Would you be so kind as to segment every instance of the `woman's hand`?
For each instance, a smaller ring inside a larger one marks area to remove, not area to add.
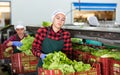
[[[7,46],[12,46],[12,41],[11,41],[7,43]]]
[[[47,54],[43,54],[43,52],[40,56],[40,57],[42,60],[43,61]]]
[[[22,43],[19,41],[12,41],[12,45],[14,46],[18,46],[18,47],[22,46]]]

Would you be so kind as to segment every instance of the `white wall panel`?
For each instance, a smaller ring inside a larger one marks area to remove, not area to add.
[[[71,23],[71,14],[69,11],[71,10],[71,3],[76,1],[77,3],[79,0],[11,0],[12,2],[12,24],[16,24],[18,21],[22,21],[27,25],[41,25],[42,21],[51,21],[51,13],[56,9],[62,9],[66,11],[64,12],[69,12],[68,14],[67,17],[66,24]],[[98,0],[100,1],[96,0],[80,0],[82,2],[98,2],[103,3],[103,2],[107,3],[105,2],[114,3],[118,3],[119,5],[118,1],[119,3],[119,0]],[[119,15],[118,17],[118,12],[120,12],[120,11],[117,11],[117,16],[116,20],[120,20],[117,18],[120,17]],[[116,8],[119,9],[120,9],[120,5],[119,6],[119,7]]]

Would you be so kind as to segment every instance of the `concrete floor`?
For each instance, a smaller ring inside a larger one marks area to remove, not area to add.
[[[23,74],[13,74],[11,73],[10,60],[6,59],[8,60],[0,60],[0,75],[36,75],[36,72],[27,73]],[[2,71],[3,67],[5,71],[5,72]],[[8,66],[8,64],[9,64],[9,65]]]
[[[9,75],[7,71],[5,72],[2,71],[3,67],[0,67],[0,75]]]

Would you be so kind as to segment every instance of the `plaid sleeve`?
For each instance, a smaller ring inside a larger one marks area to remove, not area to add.
[[[64,47],[62,51],[71,59],[72,59],[72,48],[71,37],[69,32],[65,31],[63,36],[64,40]]]
[[[6,47],[5,48],[9,47],[7,45],[7,43],[11,41],[15,41],[16,37],[16,35],[12,35],[14,36],[8,37],[10,38],[3,42],[5,43],[2,44]]]
[[[41,51],[40,51],[42,48],[41,43],[42,45],[42,42],[44,39],[46,35],[47,30],[44,28],[40,28],[39,30],[38,28],[37,34],[36,32],[35,38],[32,45],[32,51],[33,55],[38,56],[36,57],[40,57]]]

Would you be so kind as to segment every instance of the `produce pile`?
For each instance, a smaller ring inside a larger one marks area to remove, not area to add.
[[[75,61],[73,61],[68,58],[67,57],[63,52],[59,51],[60,52],[49,53],[46,57],[43,62],[43,67],[42,65],[43,69],[54,70],[52,69],[57,69],[61,70],[63,74],[71,73],[72,72],[76,72],[87,71],[91,69],[91,65],[89,64],[85,64],[81,61],[78,62],[74,60]]]
[[[83,40],[79,38],[71,38],[71,42],[74,43],[83,44],[82,40],[83,42]]]
[[[3,53],[4,57],[10,58],[9,57],[11,56],[13,48],[12,47],[8,47],[8,49],[7,47]]]
[[[42,24],[43,27],[46,27],[51,26],[52,23],[51,22],[43,21]]]
[[[32,55],[31,48],[32,48],[32,44],[34,40],[34,37],[30,36],[29,36],[25,37],[25,38],[21,40],[21,41],[23,45],[18,49],[20,50],[26,54],[27,55]]]
[[[117,60],[120,60],[120,57],[119,59],[120,55],[120,51],[116,49],[109,49],[105,48],[107,49],[102,49],[101,47],[101,49],[90,47],[86,45],[87,46],[82,45],[76,46],[74,44],[73,49],[76,50],[80,50],[84,52],[89,52],[93,55],[99,57],[104,57],[108,58],[106,57],[110,58],[109,57],[113,58]]]
[[[84,52],[94,52],[96,49],[92,47],[85,45],[77,45],[77,46],[73,44],[73,50],[80,50]]]
[[[111,57],[109,58],[114,58],[116,60],[120,60],[120,51],[117,50],[115,51],[104,49],[103,50],[99,50],[92,52],[92,54],[98,57],[102,57],[106,58],[104,57],[108,58]]]

